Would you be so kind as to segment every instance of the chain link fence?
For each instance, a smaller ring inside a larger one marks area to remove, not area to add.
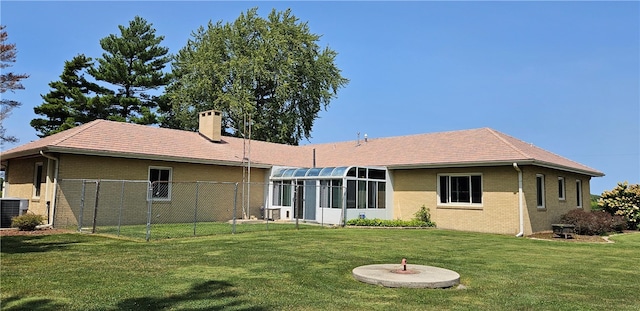
[[[53,223],[55,227],[72,229],[83,232],[107,234],[135,238],[142,238],[146,240],[234,233],[253,231],[281,229],[297,229],[299,225],[290,222],[274,223],[263,211],[266,184],[256,183],[206,182],[153,182],[134,180],[109,180],[65,179],[58,182]]]

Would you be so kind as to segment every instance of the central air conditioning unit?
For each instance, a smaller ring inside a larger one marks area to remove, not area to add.
[[[0,228],[10,228],[12,218],[26,213],[28,209],[29,205],[29,199],[13,198],[0,198]]]

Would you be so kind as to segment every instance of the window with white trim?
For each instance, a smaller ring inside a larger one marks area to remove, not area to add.
[[[583,202],[582,181],[580,180],[576,180],[576,199],[578,209],[583,207]]]
[[[565,178],[563,177],[558,177],[558,196],[559,200],[566,200],[566,193]]]
[[[386,208],[386,171],[372,168],[353,167],[347,172],[346,193],[346,208],[349,209],[355,208],[360,209],[382,209]]]
[[[341,179],[337,179],[333,180],[320,180],[320,208],[342,208],[342,192],[343,188]]]
[[[43,162],[36,162],[35,165],[34,170],[33,191],[33,198],[40,198],[41,194],[41,190],[43,181]]]
[[[151,184],[151,190],[152,190],[150,199],[155,200],[171,200],[171,190],[172,172],[172,168],[168,167],[161,167],[149,166],[149,181]]]
[[[449,175],[438,175],[439,203],[444,204],[482,204],[482,175],[478,174],[471,174],[467,175],[457,174],[453,174]]]
[[[273,192],[272,204],[275,206],[291,206],[292,198],[292,184],[290,180],[284,181],[273,181],[273,189],[272,194]]]
[[[545,186],[544,175],[540,174],[536,174],[536,191],[537,207],[540,208],[545,208]]]

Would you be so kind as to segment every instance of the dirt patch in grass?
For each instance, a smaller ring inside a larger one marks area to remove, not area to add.
[[[29,236],[45,235],[58,234],[69,233],[76,232],[69,230],[63,229],[47,228],[37,229],[33,231],[20,231],[16,228],[11,228],[5,229],[0,230],[0,236],[24,236],[28,235]]]
[[[552,231],[547,231],[543,232],[540,232],[527,236],[527,238],[544,240],[548,240],[564,242],[579,242],[602,243],[614,243],[608,239],[608,236],[598,236],[580,235],[574,234],[572,238],[566,239],[562,237],[558,237],[554,235]],[[638,231],[626,231],[621,234],[636,232]]]

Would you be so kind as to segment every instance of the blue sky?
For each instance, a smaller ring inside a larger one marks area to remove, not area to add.
[[[137,14],[152,23],[158,34],[166,37],[162,44],[175,53],[184,46],[192,31],[212,21],[231,22],[248,9],[256,6],[264,17],[274,8],[280,11],[290,7],[294,15],[309,25],[311,32],[322,35],[320,44],[338,51],[337,65],[350,82],[315,123],[311,139],[301,144],[356,140],[358,132],[371,138],[489,127],[602,171],[607,176],[592,179],[591,192],[597,194],[614,187],[618,181],[640,182],[640,2],[244,2],[170,2],[166,1],[106,2],[31,2],[3,0],[0,4],[0,23],[6,26],[10,42],[18,46],[17,62],[8,71],[32,75],[23,83],[26,89],[2,95],[23,103],[5,122],[8,133],[20,138],[19,144],[1,146],[3,151],[38,138],[28,122],[37,117],[32,108],[42,103],[41,95],[49,92],[48,83],[59,79],[65,61],[81,53],[94,58],[101,57],[100,39],[111,34],[119,34],[118,25],[127,25]]]

